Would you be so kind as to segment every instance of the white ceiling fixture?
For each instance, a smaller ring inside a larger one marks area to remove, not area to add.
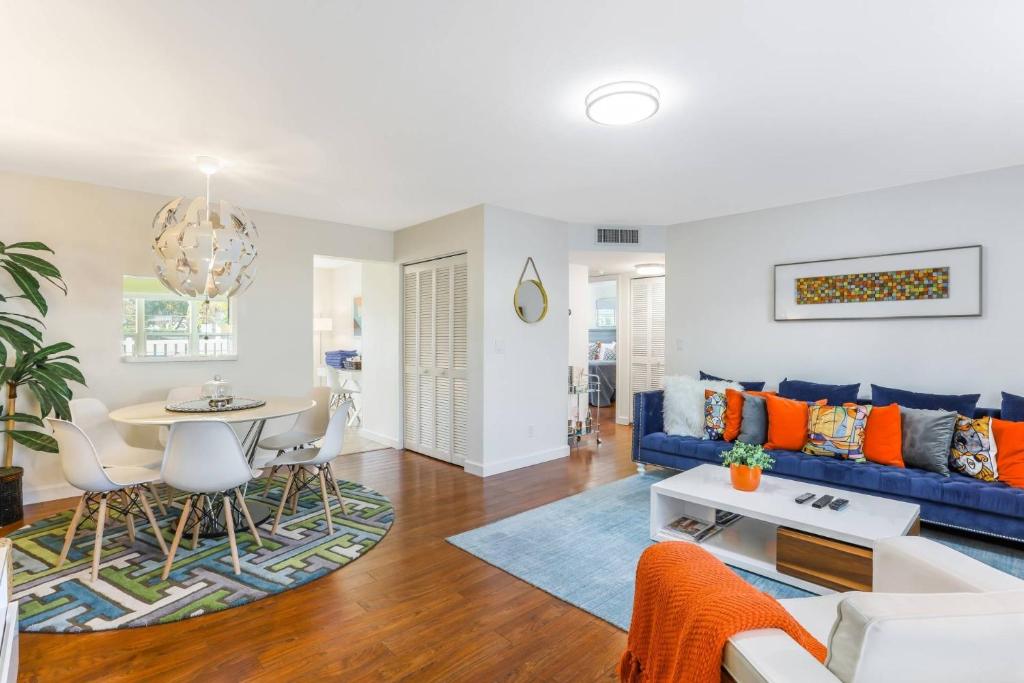
[[[585,99],[587,117],[597,123],[605,125],[629,125],[648,119],[658,112],[660,105],[660,93],[654,86],[640,81],[620,81],[603,85],[591,91]]]
[[[659,276],[665,274],[665,268],[664,264],[658,263],[645,263],[641,264],[637,264],[634,268],[636,274],[640,276]]]
[[[212,298],[240,294],[251,285],[255,272],[257,228],[242,209],[222,200],[215,203],[211,201],[211,177],[223,166],[219,159],[207,156],[198,156],[195,164],[206,177],[206,194],[186,202],[184,197],[174,198],[157,212],[153,222],[155,235],[153,248],[157,278],[169,289],[182,296]]]

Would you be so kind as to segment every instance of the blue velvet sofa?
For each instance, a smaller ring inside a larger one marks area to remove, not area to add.
[[[1024,542],[1024,489],[1014,488],[1001,483],[988,483],[954,472],[948,477],[915,468],[896,468],[868,462],[855,462],[788,451],[771,451],[776,461],[772,475],[916,503],[921,507],[921,521]],[[632,457],[641,472],[647,464],[678,470],[685,470],[706,463],[720,463],[719,455],[730,447],[732,443],[666,434],[663,430],[663,391],[635,393]],[[999,416],[999,410],[978,408],[977,415]]]

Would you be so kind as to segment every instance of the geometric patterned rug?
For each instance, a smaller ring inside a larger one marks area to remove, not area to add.
[[[227,538],[202,539],[194,551],[186,534],[178,550],[175,565],[166,581],[160,580],[165,560],[147,523],[136,516],[136,543],[129,543],[126,526],[118,521],[106,524],[99,576],[95,583],[90,581],[93,529],[81,527],[62,569],[56,567],[72,510],[38,520],[10,535],[14,545],[14,598],[18,600],[20,631],[72,633],[136,627],[172,622],[243,605],[302,585],[355,561],[376,545],[390,529],[395,513],[387,497],[353,482],[338,481],[350,514],[346,516],[332,497],[333,534],[328,534],[319,492],[302,494],[294,516],[287,505],[277,536],[271,535],[272,518],[260,526],[263,548],[257,546],[248,532],[236,534],[242,574],[234,575]],[[169,548],[184,496],[162,515],[153,507],[166,543]],[[278,481],[264,497],[262,480],[250,487],[246,501],[260,501],[276,509],[284,482]]]

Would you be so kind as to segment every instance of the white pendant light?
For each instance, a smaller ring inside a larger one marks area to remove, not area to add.
[[[182,296],[211,298],[239,294],[250,286],[254,277],[257,252],[255,242],[258,235],[255,226],[242,209],[224,201],[210,202],[210,179],[221,167],[220,161],[212,157],[201,156],[196,158],[197,167],[206,175],[206,196],[195,198],[188,202],[182,196],[170,201],[157,212],[153,222],[155,237],[153,246],[155,274],[167,288]]]
[[[665,268],[664,264],[654,263],[646,263],[642,264],[637,264],[634,268],[636,274],[640,276],[660,276],[665,274]]]
[[[587,117],[597,123],[607,125],[626,125],[639,122],[651,117],[658,111],[660,104],[660,93],[653,85],[637,81],[621,81],[600,86],[589,93],[585,100]]]

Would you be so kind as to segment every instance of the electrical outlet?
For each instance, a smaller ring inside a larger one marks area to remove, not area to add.
[[[534,425],[530,424],[532,425],[527,425],[527,437],[530,438],[534,438],[535,434],[535,432]]]

